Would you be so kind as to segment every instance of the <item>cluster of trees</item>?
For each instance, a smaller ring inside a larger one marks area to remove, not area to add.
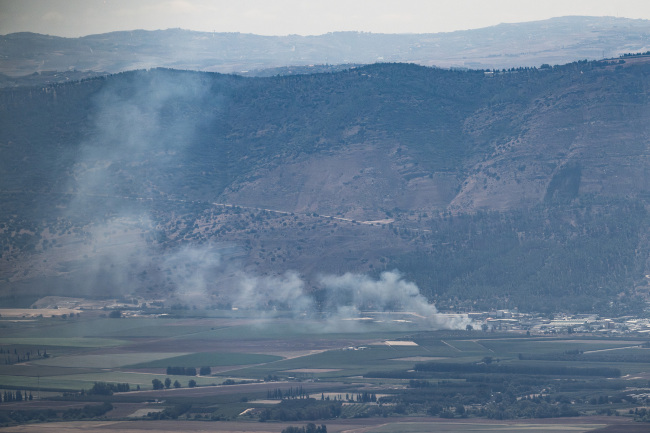
[[[355,402],[364,403],[377,402],[376,394],[367,392],[352,394],[346,393],[345,400],[349,402]],[[322,400],[325,399],[322,393],[321,398]],[[339,400],[341,400],[341,396],[339,396]]]
[[[93,386],[87,393],[91,395],[111,395],[116,392],[130,392],[130,385],[127,383],[119,383],[95,382]]]
[[[650,422],[650,410],[649,410],[645,408],[638,409],[640,408],[635,408],[634,410],[630,410],[630,412],[634,414],[635,418],[636,421],[643,422]]]
[[[176,379],[172,384],[172,381],[168,376],[164,381],[164,382],[158,379],[153,379],[152,382],[153,389],[156,390],[168,389],[172,387],[177,388],[181,388],[182,386],[180,382]],[[196,381],[192,379],[188,383],[188,387],[192,388],[197,385]]]
[[[30,401],[34,400],[31,391],[27,395],[27,391],[22,391],[18,390],[14,391],[9,391],[5,390],[0,402],[11,402]]]
[[[101,417],[114,408],[111,403],[105,402],[98,405],[86,405],[81,408],[71,408],[61,412],[58,412],[52,409],[40,410],[20,410],[4,411],[0,412],[0,425],[12,423],[22,424],[32,421],[39,421],[41,422],[59,420],[70,420],[89,419]]]
[[[650,55],[650,51],[645,51],[647,52],[635,53],[625,53],[620,57],[630,57],[645,56]]]
[[[335,418],[341,415],[342,406],[342,402],[338,401],[319,401],[311,399],[302,399],[284,400],[279,404],[264,409],[260,415],[260,422],[271,421],[296,421],[309,420],[330,419]]]
[[[534,400],[522,399],[514,402],[500,403],[492,403],[480,409],[475,413],[479,416],[497,420],[523,418],[541,418],[572,417],[579,416],[579,412],[567,404],[558,405],[549,403],[543,400]]]
[[[553,397],[547,395],[543,397],[538,394],[518,396],[525,389],[529,391],[538,387],[521,387],[517,382],[489,386],[465,384],[451,384],[447,387],[433,388],[420,388],[407,393],[397,394],[387,397],[382,397],[382,402],[392,403],[392,406],[380,406],[379,408],[388,408],[399,409],[401,413],[418,413],[425,412],[430,415],[445,418],[451,418],[480,417],[494,419],[537,418],[578,416],[579,412],[572,404],[571,400],[564,395],[557,395]]]
[[[618,377],[620,373],[617,369],[578,367],[545,363],[490,363],[455,364],[434,362],[419,364],[419,371],[401,371],[383,372],[383,377],[411,378],[408,388],[397,392],[390,392],[378,399],[380,405],[367,408],[364,413],[354,416],[371,416],[388,412],[420,414],[425,412],[434,416],[454,418],[470,416],[498,419],[535,418],[577,416],[582,412],[595,410],[589,406],[595,405],[597,410],[603,413],[615,413],[616,409],[630,405],[642,405],[644,400],[624,390],[631,385]],[[577,356],[579,351],[566,351],[565,356]],[[647,381],[639,381],[636,386],[645,386]],[[639,387],[636,393],[641,394],[645,393]]]
[[[426,380],[415,379],[411,379],[410,381],[409,379],[409,388],[427,388],[433,386],[434,386],[430,381]]]
[[[189,411],[191,408],[191,404],[178,404],[173,406],[165,408],[162,412],[151,412],[147,414],[148,418],[157,420],[174,419],[178,419],[182,415]]]
[[[68,419],[83,419],[96,418],[102,416],[108,412],[113,409],[112,403],[105,402],[100,405],[86,405],[82,408],[79,409],[75,408],[69,409],[62,413],[62,418],[67,420]]]
[[[0,348],[0,355],[5,355],[3,360],[5,365],[11,365],[17,363],[23,362],[27,362],[34,359],[32,350],[21,350],[20,353],[16,347],[12,350],[9,348]],[[41,351],[40,349],[37,349],[37,357],[42,359],[49,358],[49,355],[46,350]]]
[[[327,433],[327,429],[325,425],[316,426],[314,423],[309,423],[305,426],[299,427],[294,426],[290,426],[282,430],[281,433]]]
[[[197,371],[195,367],[172,367],[168,366],[166,369],[166,374],[171,375],[180,375],[195,376],[197,375]]]
[[[267,398],[280,400],[285,399],[304,399],[309,397],[308,393],[303,390],[302,386],[295,388],[291,387],[283,391],[279,388],[267,391]]]

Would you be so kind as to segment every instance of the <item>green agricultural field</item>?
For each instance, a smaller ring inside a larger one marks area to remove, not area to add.
[[[92,373],[72,374],[67,375],[47,376],[14,376],[0,375],[0,389],[4,388],[19,389],[29,389],[33,390],[42,389],[73,391],[87,390],[91,388],[95,382],[124,383],[128,383],[133,391],[139,384],[142,390],[152,389],[152,379],[158,379],[163,381],[168,377],[173,381],[178,380],[183,387],[187,388],[189,380],[195,380],[198,385],[207,385],[218,384],[224,381],[220,378],[180,376],[138,373],[102,371]]]
[[[38,360],[33,362],[34,365],[45,366],[72,367],[103,368],[119,368],[133,364],[142,363],[146,364],[150,362],[152,363],[157,360],[168,359],[178,355],[178,353],[119,353],[95,354],[68,356],[61,356]]]
[[[87,337],[140,338],[144,337],[163,338],[182,336],[209,331],[216,326],[214,320],[205,319],[205,325],[197,325],[193,320],[191,325],[184,325],[184,320],[177,320],[158,318],[130,318],[126,319],[100,318],[87,319],[83,318],[71,320],[41,319],[40,323],[48,326],[31,326],[15,327],[4,334],[7,337],[11,336],[27,338],[32,337],[49,337],[53,338],[70,337]]]
[[[314,372],[314,376],[339,379],[343,377],[363,375],[369,371],[378,370],[390,370],[402,367],[411,367],[415,363],[411,361],[401,361],[400,358],[419,356],[430,356],[430,352],[418,346],[399,346],[371,345],[363,350],[344,350],[340,349],[325,351],[321,353],[284,360],[264,365],[238,370],[237,374],[243,377],[263,377],[269,374],[300,376],[291,370],[324,370],[333,369],[336,371],[326,372]]]
[[[561,338],[460,331],[383,332],[377,327],[367,326],[373,332],[319,333],[318,321],[300,321],[301,327],[284,319],[255,321],[251,318],[79,318],[67,322],[57,318],[8,324],[0,342],[4,357],[0,356],[0,389],[78,392],[91,389],[95,382],[130,385],[131,391],[140,387],[141,392],[117,393],[110,397],[111,403],[142,403],[160,398],[183,419],[205,418],[235,421],[326,421],[347,417],[353,420],[404,417],[416,421],[427,415],[445,419],[435,423],[436,431],[518,432],[545,431],[589,431],[589,427],[563,423],[550,425],[532,424],[494,424],[475,422],[479,418],[498,420],[510,419],[574,417],[619,413],[619,417],[635,418],[628,410],[650,405],[650,399],[635,396],[650,393],[650,352],[639,338]],[[432,424],[415,422],[372,427],[378,433],[427,431]],[[166,367],[191,367],[212,366],[212,376],[182,376],[161,374]],[[178,381],[181,390],[153,390],[152,380],[167,380]],[[254,403],[280,391],[285,398],[271,404]],[[102,396],[67,395],[66,399],[100,401]],[[285,397],[300,388],[307,390],[299,397]],[[189,381],[195,381],[197,387],[189,388]],[[455,423],[447,423],[446,418],[455,418]],[[45,346],[49,357],[42,357]]]
[[[490,348],[483,345],[480,340],[443,340],[452,348],[458,349],[456,350],[462,353],[467,352],[481,354],[490,355],[494,353]]]
[[[71,389],[91,388],[94,382],[129,383],[133,389],[138,385],[143,389],[152,389],[152,379],[158,379],[164,381],[168,376],[173,382],[177,380],[181,383],[183,387],[188,387],[188,380],[195,380],[198,385],[207,385],[218,384],[222,382],[221,378],[166,375],[162,374],[132,373],[131,372],[110,371],[106,372],[72,375],[60,377],[58,379],[64,381],[68,381],[71,383],[80,383],[85,385],[81,387],[70,386]]]
[[[0,337],[0,346],[12,346],[19,345],[41,347],[68,347],[91,348],[99,348],[121,346],[129,343],[127,341],[109,338],[98,338],[72,337],[68,338],[64,337],[29,337],[25,338],[11,337]]]
[[[506,339],[492,340],[488,339],[480,340],[481,345],[492,350],[497,354],[503,356],[515,356],[519,353],[540,353],[559,352],[575,350],[587,351],[609,349],[641,344],[642,340],[609,340],[587,339],[573,339],[569,340],[552,338],[547,339],[541,338],[522,339],[518,338],[516,339]]]
[[[169,366],[186,367],[213,366],[225,366],[246,365],[267,363],[277,361],[284,358],[278,356],[258,354],[220,352],[206,352],[202,353],[188,354],[143,362],[126,365],[126,368],[165,368]]]

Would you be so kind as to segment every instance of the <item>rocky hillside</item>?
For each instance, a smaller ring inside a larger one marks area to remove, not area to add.
[[[198,275],[215,305],[233,277],[243,272],[264,276],[298,271],[316,294],[320,273],[369,272],[397,269],[443,308],[517,307],[527,309],[642,313],[647,295],[648,243],[648,91],[650,67],[645,56],[636,56],[607,61],[574,63],[551,68],[519,68],[503,73],[443,70],[403,64],[378,64],[334,73],[256,78],[160,69],[125,73],[54,86],[5,89],[0,94],[0,185],[2,197],[0,289],[5,300],[21,305],[41,294],[97,295],[139,293],[180,298],[190,275]]]

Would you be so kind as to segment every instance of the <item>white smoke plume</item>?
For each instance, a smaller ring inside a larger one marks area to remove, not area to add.
[[[232,306],[239,309],[259,312],[262,317],[271,317],[277,313],[289,314],[293,317],[325,317],[327,326],[322,330],[350,330],[359,326],[359,321],[350,320],[374,313],[394,312],[409,315],[415,320],[431,329],[462,329],[471,322],[466,318],[440,314],[434,305],[428,302],[415,283],[405,280],[398,271],[383,272],[377,280],[362,274],[348,273],[339,276],[323,275],[317,279],[325,298],[318,301],[306,290],[307,284],[296,271],[291,271],[275,276],[257,276],[241,271],[227,272],[218,259],[211,261],[211,253],[204,251],[193,252],[185,248],[169,263],[178,263],[173,267],[177,285],[177,297],[192,302],[200,302],[210,296],[209,290],[210,282],[207,276],[219,278],[219,272],[223,276],[230,274],[234,282],[228,285],[211,285],[218,293],[217,297],[229,299]],[[191,264],[182,264],[188,259]]]
[[[58,248],[47,253],[47,263],[58,263],[67,284],[94,296],[122,295],[132,293],[145,284],[159,287],[161,275],[152,275],[156,268],[164,269],[168,282],[179,288],[179,297],[189,303],[210,291],[208,280],[215,281],[209,273],[219,261],[209,248],[182,248],[167,256],[162,256],[146,241],[145,236],[155,228],[150,207],[154,200],[164,200],[179,190],[178,182],[168,169],[182,162],[193,139],[200,117],[194,112],[176,107],[199,100],[210,90],[197,74],[177,74],[134,72],[126,73],[129,77],[116,84],[109,78],[98,93],[89,100],[88,130],[84,132],[71,157],[74,162],[64,191],[71,197],[60,206],[60,217],[84,228],[58,240]],[[154,184],[150,179],[153,175],[158,179]]]
[[[232,304],[239,308],[261,310],[274,310],[278,309],[292,312],[297,315],[304,314],[312,311],[314,307],[314,299],[305,294],[305,284],[297,272],[290,271],[278,276],[255,277],[243,273],[239,273],[238,292]]]
[[[222,256],[218,249],[208,245],[198,247],[192,246],[184,246],[174,253],[170,254],[165,258],[162,269],[169,281],[175,288],[175,297],[184,304],[199,306],[205,305],[211,294],[216,291],[218,287],[214,282],[223,274],[222,265]]]
[[[320,277],[320,284],[326,289],[327,297],[327,310],[336,312],[338,318],[347,318],[357,316],[362,312],[402,312],[409,313],[421,319],[431,327],[442,328],[462,329],[470,322],[466,319],[460,318],[452,318],[440,314],[434,305],[428,302],[415,283],[404,280],[401,274],[396,271],[387,271],[381,273],[378,281],[364,274],[349,273],[339,276],[326,275]]]
[[[91,286],[90,290],[103,292],[115,286],[127,293],[144,285],[171,288],[177,301],[199,307],[221,304],[272,315],[279,311],[297,317],[326,317],[332,326],[345,319],[356,318],[367,312],[405,312],[418,317],[432,328],[460,328],[468,324],[461,319],[450,319],[438,312],[421,293],[417,285],[404,279],[398,272],[383,272],[377,280],[362,274],[324,275],[316,278],[316,291],[295,271],[273,276],[258,276],[244,271],[223,252],[228,246],[207,244],[182,246],[174,250],[152,248],[143,236],[155,227],[148,205],[156,200],[183,198],[183,179],[176,179],[173,169],[184,163],[196,135],[205,119],[197,102],[206,95],[215,96],[197,74],[146,73],[146,79],[139,80],[140,73],[129,74],[127,85],[114,87],[109,82],[94,99],[90,129],[80,142],[67,192],[74,195],[63,212],[66,217],[83,216],[87,222],[83,251],[77,251],[79,265],[85,268],[79,283]],[[217,98],[205,107],[218,111]]]
[[[471,322],[466,318],[442,314],[423,296],[415,283],[408,281],[397,271],[382,272],[377,280],[365,274],[348,273],[341,275],[322,275],[317,278],[318,296],[309,291],[307,282],[296,271],[288,271],[280,275],[260,276],[241,270],[237,263],[221,253],[228,247],[211,245],[198,246],[184,246],[166,258],[162,270],[175,289],[174,297],[184,304],[204,308],[210,305],[217,299],[240,310],[256,312],[258,318],[271,318],[281,313],[282,317],[324,319],[322,331],[358,331],[362,321],[352,320],[385,313],[396,313],[430,329],[463,329]],[[382,326],[390,326],[397,323],[387,319]]]

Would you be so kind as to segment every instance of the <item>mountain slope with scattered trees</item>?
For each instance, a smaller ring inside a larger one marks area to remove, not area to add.
[[[0,192],[3,202],[0,231],[3,267],[0,272],[2,296],[18,306],[46,292],[73,294],[173,293],[175,282],[162,270],[168,253],[186,245],[220,245],[223,259],[232,261],[238,268],[263,274],[298,270],[318,293],[317,274],[352,272],[372,273],[397,268],[437,305],[458,308],[514,307],[547,310],[643,312],[648,289],[648,139],[648,91],[650,65],[642,55],[540,68],[517,68],[502,72],[444,70],[405,64],[378,64],[331,73],[255,78],[162,69],[136,71],[43,87],[19,87],[0,91]]]

